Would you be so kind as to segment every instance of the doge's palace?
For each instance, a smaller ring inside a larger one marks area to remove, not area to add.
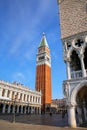
[[[70,127],[82,126],[85,123],[87,123],[87,0],[58,0],[58,4],[60,19],[61,37],[62,42],[63,46],[63,57],[66,65],[67,75],[67,80],[63,81],[63,90],[64,96],[66,100],[66,103],[68,115],[68,123]]]

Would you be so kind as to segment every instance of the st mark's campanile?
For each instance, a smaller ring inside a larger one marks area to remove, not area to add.
[[[42,102],[42,112],[46,112],[47,109],[50,109],[52,95],[51,92],[51,60],[50,51],[46,38],[45,34],[43,34],[41,41],[38,48],[38,52],[36,58],[36,84],[35,86],[37,91],[41,91],[42,95],[41,104]]]

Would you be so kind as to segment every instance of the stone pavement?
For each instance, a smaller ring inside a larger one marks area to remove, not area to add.
[[[68,127],[67,120],[67,116],[63,119],[62,120],[61,115],[53,115],[51,116],[47,114],[48,115],[17,115],[16,118],[16,122],[14,123],[12,122],[13,118],[13,115],[0,115],[0,130],[75,130],[73,129]],[[81,130],[85,129],[87,130],[87,128],[76,128],[76,130]]]

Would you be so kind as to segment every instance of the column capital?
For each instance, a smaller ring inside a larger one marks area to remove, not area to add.
[[[70,108],[75,108],[76,107],[76,103],[72,103],[71,101],[69,102],[68,100],[67,105],[67,107]]]
[[[64,59],[65,62],[70,62],[70,57],[67,57],[65,54]]]
[[[83,60],[84,56],[83,53],[81,53],[78,55],[80,59],[82,58]]]

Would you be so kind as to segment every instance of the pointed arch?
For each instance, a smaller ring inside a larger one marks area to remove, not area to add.
[[[84,61],[85,69],[87,69],[87,45],[84,50]]]
[[[70,96],[71,102],[72,103],[76,105],[76,98],[79,91],[85,86],[87,86],[87,80],[85,80],[83,81],[75,87],[74,88],[72,91]]]
[[[76,71],[81,70],[81,65],[80,60],[78,54],[75,50],[72,50],[72,52],[70,56],[70,65],[71,71]]]

